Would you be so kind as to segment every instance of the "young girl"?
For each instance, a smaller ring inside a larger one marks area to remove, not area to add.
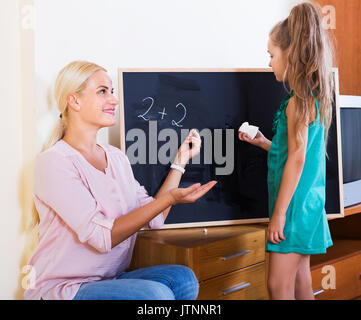
[[[259,131],[253,141],[244,133],[239,133],[239,139],[260,147],[268,151],[268,184],[270,221],[267,232],[266,251],[270,252],[268,286],[271,299],[314,299],[310,269],[310,255],[326,253],[326,248],[332,245],[325,209],[325,155],[328,131],[331,122],[332,112],[333,81],[332,74],[332,51],[326,32],[321,26],[322,17],[316,6],[310,3],[303,3],[294,7],[287,19],[277,24],[271,31],[269,36],[268,51],[271,57],[270,63],[277,80],[289,84],[290,92],[282,101],[273,123],[274,138],[271,142]]]

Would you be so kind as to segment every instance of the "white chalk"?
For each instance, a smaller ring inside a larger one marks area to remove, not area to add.
[[[250,139],[254,139],[257,134],[259,127],[254,126],[249,124],[248,122],[244,122],[240,127],[239,130],[240,132],[244,132],[247,133],[250,138]]]

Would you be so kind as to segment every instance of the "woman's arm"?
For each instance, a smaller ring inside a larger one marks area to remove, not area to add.
[[[179,170],[171,169],[167,177],[159,190],[155,196],[153,201],[115,220],[111,234],[112,248],[123,241],[146,225],[162,211],[164,220],[166,219],[172,205],[179,203],[193,202],[202,196],[207,192],[215,185],[216,181],[212,181],[202,186],[196,184],[187,188],[178,188],[182,175]],[[173,163],[184,169],[189,160],[200,152],[201,140],[197,130],[191,130],[188,136],[183,142],[178,150],[176,157]],[[192,142],[192,148],[189,146]]]
[[[173,163],[183,168],[184,168],[190,159],[199,154],[201,145],[201,140],[199,135],[197,131],[193,129],[190,132],[187,138],[183,142],[178,150],[177,155]],[[178,187],[183,173],[175,169],[171,169],[160,189],[159,189],[157,193],[154,197],[156,199],[166,193],[170,190]],[[169,212],[172,206],[168,206],[163,212],[164,220],[166,219]],[[190,143],[192,143],[192,148],[190,148]]]
[[[169,190],[176,188],[178,188],[182,175],[183,174],[179,171],[174,169],[171,169],[160,189],[154,197],[155,199],[159,199],[162,195],[166,194]],[[170,205],[161,211],[163,211],[163,217],[165,221],[171,208],[171,205]]]
[[[294,131],[295,125],[295,106],[293,98],[291,98],[287,107],[286,112],[288,127],[288,157],[284,169],[279,190],[272,217],[268,228],[267,237],[273,243],[279,243],[281,239],[285,240],[283,234],[283,230],[286,218],[286,213],[291,200],[299,182],[303,169],[305,160],[308,137],[308,127],[306,124],[302,127],[301,132],[303,143],[301,147],[297,149],[296,140],[296,136]]]
[[[216,183],[216,181],[211,181],[202,186],[198,183],[186,188],[174,188],[160,195],[153,201],[133,211],[114,220],[113,227],[111,231],[111,244],[112,248],[120,243],[136,232],[162,211],[171,206],[180,203],[190,203],[194,202],[210,190]]]

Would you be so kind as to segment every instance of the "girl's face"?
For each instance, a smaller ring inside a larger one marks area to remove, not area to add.
[[[283,51],[280,47],[276,46],[271,39],[269,39],[268,44],[268,53],[270,54],[270,58],[269,67],[271,67],[272,68],[276,78],[280,82],[284,80],[287,81],[287,74],[285,79],[283,79],[284,73],[286,69],[287,63],[287,51]]]
[[[112,82],[107,73],[102,70],[98,70],[87,80],[87,85],[78,98],[80,109],[78,113],[81,117],[83,121],[100,128],[112,126],[116,124],[115,115],[115,108],[118,103],[118,101],[113,94]]]

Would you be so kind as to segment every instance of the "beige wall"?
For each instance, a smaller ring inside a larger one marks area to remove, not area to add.
[[[2,117],[0,129],[1,143],[1,155],[0,160],[1,180],[0,184],[1,216],[0,249],[1,256],[0,269],[0,299],[22,299],[22,278],[27,274],[22,274],[22,267],[27,259],[28,244],[33,242],[26,237],[26,219],[31,207],[31,188],[32,184],[31,169],[33,157],[34,133],[35,124],[33,120],[34,107],[33,102],[34,83],[33,30],[26,19],[31,5],[31,1],[10,0],[1,0],[0,20],[1,64],[0,92]]]

